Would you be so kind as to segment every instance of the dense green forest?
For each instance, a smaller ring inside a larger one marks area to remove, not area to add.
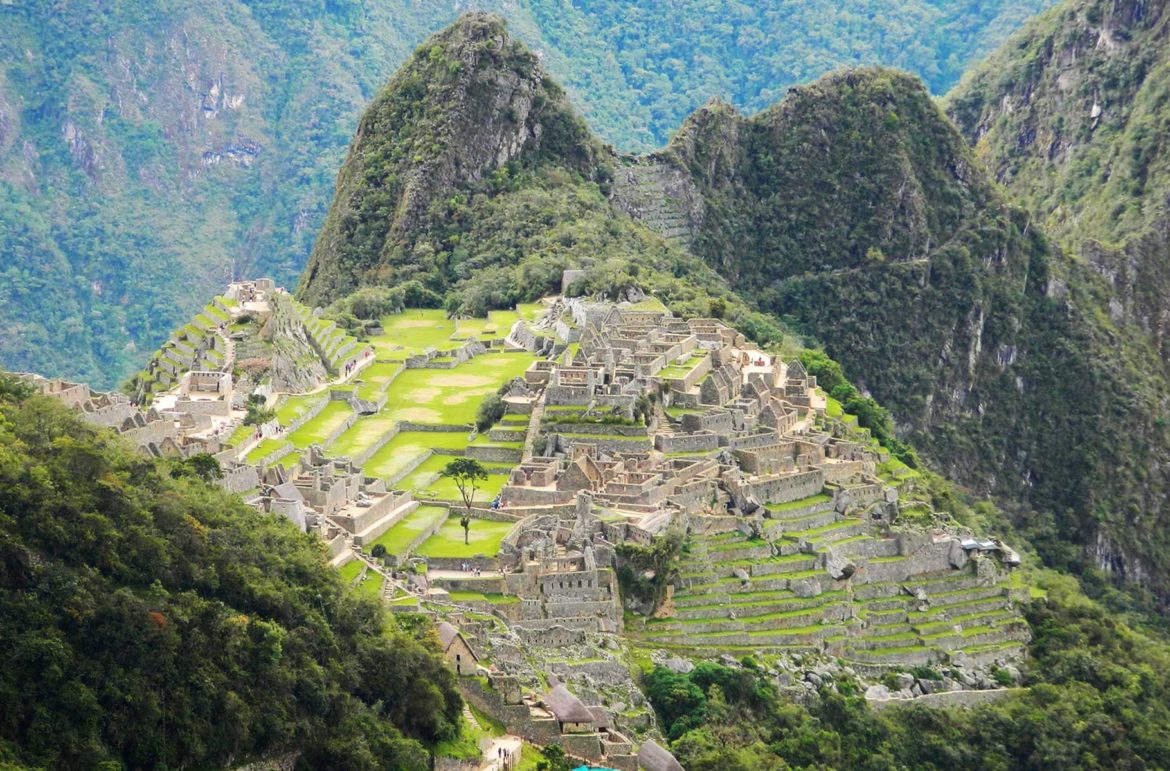
[[[298,750],[305,769],[429,769],[429,746],[455,733],[462,703],[427,627],[402,628],[370,600],[355,600],[326,562],[322,544],[281,518],[263,514],[203,480],[212,464],[153,460],[132,451],[109,431],[95,429],[55,400],[30,394],[18,381],[0,375],[0,661],[0,763],[52,769],[217,767]]]
[[[117,0],[96,6],[82,0],[12,0],[0,8],[0,228],[0,365],[80,378],[107,387],[119,381],[231,276],[270,274],[285,285],[294,285],[326,212],[338,169],[362,109],[416,45],[467,7],[453,0],[422,4],[403,0],[217,0],[213,2]],[[754,111],[774,101],[790,86],[842,65],[884,62],[918,73],[939,93],[1047,0],[971,4],[950,0],[854,0],[850,3],[732,2],[625,3],[484,0],[474,5],[506,13],[514,33],[528,44],[561,82],[598,136],[624,150],[646,150],[662,144],[691,108],[716,95]]]

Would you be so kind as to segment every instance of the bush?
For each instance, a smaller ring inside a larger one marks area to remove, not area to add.
[[[477,410],[476,423],[477,429],[482,432],[487,430],[501,419],[506,411],[506,405],[498,394],[491,394],[485,398]]]

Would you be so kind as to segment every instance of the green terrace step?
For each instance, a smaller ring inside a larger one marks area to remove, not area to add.
[[[763,603],[796,598],[791,591],[785,589],[754,592],[741,592],[721,594],[704,593],[700,594],[677,594],[672,598],[676,608],[685,608],[700,607],[718,604],[724,602],[736,604],[751,603]]]
[[[929,621],[938,619],[942,615],[953,617],[957,615],[969,614],[1004,608],[1009,600],[1006,596],[1001,595],[991,597],[979,598],[948,604],[931,604],[928,610],[924,611],[913,610],[908,615],[911,620]]]
[[[956,616],[949,619],[942,619],[924,622],[916,621],[909,622],[920,632],[925,635],[945,633],[951,632],[955,627],[966,628],[970,626],[977,626],[994,625],[1018,618],[1017,614],[1012,611],[1000,608],[1001,610],[977,612]]]
[[[865,522],[857,518],[843,518],[817,527],[800,530],[786,530],[781,537],[788,540],[812,539],[841,530],[852,530],[858,527],[865,528]],[[854,535],[851,531],[848,535]]]
[[[755,616],[806,610],[818,608],[843,599],[844,592],[837,592],[827,592],[813,598],[798,598],[791,594],[771,599],[748,599],[737,602],[731,601],[676,607],[676,620],[689,620],[707,618],[725,618],[729,610],[734,610],[742,620],[750,616]]]
[[[816,624],[823,618],[830,607],[839,606],[841,603],[828,603],[824,605],[748,616],[740,616],[734,619],[727,617],[671,619],[656,620],[647,624],[647,629],[656,634],[662,630],[675,630],[679,631],[694,630],[698,627],[704,627],[704,631],[696,634],[709,634],[725,630],[757,631],[765,627],[771,629],[782,630],[792,627],[802,628]]]

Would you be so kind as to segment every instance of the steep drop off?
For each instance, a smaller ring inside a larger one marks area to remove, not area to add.
[[[367,130],[356,139],[330,219],[340,223],[353,210],[372,212],[369,227],[395,236],[364,241],[362,228],[326,229],[300,289],[310,299],[332,299],[338,286],[417,279],[459,313],[501,306],[556,289],[562,268],[588,268],[585,288],[615,294],[637,285],[657,290],[682,313],[736,316],[739,327],[754,331],[741,300],[709,272],[713,266],[739,294],[815,338],[898,417],[902,432],[950,475],[977,488],[1006,495],[1029,513],[1019,518],[1058,564],[1077,559],[1069,543],[1085,547],[1101,567],[1164,590],[1170,572],[1160,511],[1170,484],[1162,471],[1170,440],[1159,417],[1167,388],[1141,341],[1118,345],[1124,331],[1101,318],[1103,286],[1049,245],[1037,226],[996,192],[960,135],[914,78],[882,70],[859,70],[792,90],[783,101],[749,120],[725,104],[711,103],[687,120],[667,149],[643,159],[602,153],[575,132],[573,142],[537,142],[536,124],[517,122],[524,140],[497,165],[497,145],[450,150],[460,132],[444,132],[406,166],[378,166],[380,143]],[[456,126],[476,103],[468,97],[418,105],[402,88],[432,65],[425,47],[364,119],[371,130],[390,104],[407,103],[382,130],[386,136],[427,136],[409,123],[411,114],[427,116],[418,126]],[[423,205],[398,182],[402,168],[430,168],[438,195]],[[479,83],[510,83],[511,60],[477,60],[509,71],[476,75]],[[471,16],[455,28],[499,25],[495,20]],[[506,120],[498,109],[479,115],[488,128]],[[451,32],[434,43],[441,48],[463,37]],[[506,104],[510,90],[478,103]],[[462,153],[481,153],[473,163],[454,162]],[[775,329],[760,322],[763,339],[775,339]],[[457,46],[441,56],[465,61]],[[566,107],[560,107],[566,125],[577,125]],[[430,216],[403,218],[402,213],[427,210]],[[657,238],[630,216],[670,238]]]
[[[1093,1],[1063,3],[1035,20],[947,95],[946,108],[992,173],[1077,257],[1094,270],[1107,287],[1106,312],[1113,324],[1137,324],[1161,354],[1161,369],[1170,358],[1170,306],[1165,299],[1170,292],[1170,19],[1165,3]]]

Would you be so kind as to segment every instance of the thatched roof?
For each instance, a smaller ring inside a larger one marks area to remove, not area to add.
[[[576,696],[569,692],[563,684],[558,684],[545,696],[544,700],[547,707],[556,717],[560,722],[589,723],[594,723],[594,718],[592,714]]]
[[[653,741],[649,740],[640,746],[637,756],[639,767],[648,771],[685,771],[681,765],[671,753]]]
[[[447,650],[452,642],[460,633],[458,629],[448,622],[444,621],[438,625],[437,633],[443,650]]]

